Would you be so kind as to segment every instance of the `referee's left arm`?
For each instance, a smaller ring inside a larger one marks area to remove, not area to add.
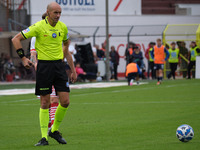
[[[74,65],[72,57],[70,52],[69,51],[68,46],[69,48],[69,41],[67,40],[68,41],[64,41],[63,44],[63,48],[64,58],[66,58],[68,63],[70,67],[72,72],[71,77],[70,77],[72,82],[75,82],[77,78],[77,77]]]

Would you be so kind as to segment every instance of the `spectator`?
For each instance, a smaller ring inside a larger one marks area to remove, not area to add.
[[[112,66],[113,70],[111,74],[112,74],[111,77],[111,79],[115,78],[113,79],[118,80],[117,75],[117,70],[119,63],[119,55],[117,51],[116,51],[114,46],[111,46],[110,59]]]
[[[165,47],[168,51],[170,48],[169,44],[166,43],[165,46]]]
[[[100,48],[99,50],[99,45],[95,45],[95,47],[97,51],[97,55],[98,59],[101,59],[105,57],[105,55],[104,50],[103,52]]]
[[[139,48],[139,47],[136,46],[134,52],[133,50],[132,58],[133,56],[133,61],[136,62],[140,69],[142,69],[142,78],[145,79],[146,79],[145,74],[144,76],[145,68],[143,59],[143,55]]]
[[[140,69],[138,65],[134,62],[129,63],[126,67],[126,76],[128,80],[128,84],[129,86],[133,85],[133,81],[136,80],[138,85],[138,82],[139,84],[138,79],[139,75],[141,75]]]
[[[82,61],[81,56],[80,50],[82,50],[77,46],[79,45],[75,44],[76,54],[74,55],[76,62],[80,63]]]
[[[3,53],[1,53],[0,62],[0,81],[4,81],[4,77],[3,76],[4,70],[2,69],[4,69],[3,65],[4,67],[5,59],[5,54]]]
[[[180,51],[179,53],[181,54],[186,58],[188,58],[188,48],[187,50],[185,42],[181,41],[183,42],[179,41],[177,41],[177,44]],[[188,64],[181,56],[180,63],[180,67],[182,71],[183,77],[184,78],[186,78],[187,74],[187,68]]]
[[[105,54],[106,48],[106,43],[105,42],[100,45],[102,46],[101,50],[104,51]]]
[[[174,80],[175,78],[175,71],[176,71],[179,59],[178,60],[179,56],[179,49],[176,48],[176,46],[175,42],[172,42],[171,44],[171,48],[168,50],[169,54],[169,61],[168,59],[169,62],[171,71],[168,75],[168,79],[172,78],[171,77],[172,75]]]
[[[132,55],[134,50],[135,45],[136,47],[135,43],[131,42],[128,44],[128,48],[126,48],[124,56],[125,56],[126,64],[126,65],[133,61]]]
[[[191,77],[191,70],[194,66],[195,68],[196,62],[196,56],[200,55],[200,49],[197,47],[196,42],[192,41],[191,43],[191,47],[189,55],[189,59],[188,72],[188,79],[192,78]],[[193,79],[195,76],[196,75],[193,75]]]
[[[97,55],[97,49],[95,45],[92,47],[92,49],[94,58],[95,64],[98,59],[96,58],[98,58]]]
[[[8,56],[7,56],[6,60],[7,58],[7,60],[4,65],[3,68],[4,66],[4,76],[10,75],[14,75],[14,73],[16,69],[13,63],[11,58]]]
[[[71,43],[71,40],[69,38],[69,48],[68,48],[70,53],[71,53],[74,64],[76,61],[74,55],[76,55],[77,52],[75,48]]]
[[[151,56],[151,54],[150,54],[153,49],[154,45],[155,47],[155,42],[151,42],[150,41],[149,46],[146,51],[145,54],[146,59],[147,57],[148,63],[148,79],[150,75],[149,76],[151,70],[151,72],[152,79],[154,79],[156,78],[156,75],[154,67],[154,61]]]
[[[85,71],[81,68],[79,63],[77,63],[75,68],[77,75],[77,81],[81,81],[81,80],[85,81],[86,77],[86,72],[83,72]]]
[[[80,63],[77,63],[75,68],[77,75],[77,77],[78,81],[82,81],[81,80],[85,81],[87,79],[92,80],[96,79],[96,74],[91,72],[86,72],[82,69],[84,68],[81,68]]]

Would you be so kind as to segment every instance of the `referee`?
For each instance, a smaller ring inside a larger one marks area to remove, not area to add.
[[[35,94],[40,95],[41,105],[39,114],[40,126],[41,130],[42,138],[35,146],[49,145],[48,142],[47,134],[52,138],[54,138],[58,143],[63,144],[67,143],[58,130],[61,123],[65,115],[69,105],[69,92],[70,92],[67,74],[66,75],[64,63],[62,62],[63,58],[67,58],[67,60],[72,72],[70,76],[71,81],[75,82],[77,78],[73,62],[72,57],[68,49],[69,44],[68,41],[68,30],[65,24],[59,21],[61,14],[61,9],[60,5],[55,2],[51,2],[47,7],[47,15],[48,15],[45,19],[38,22],[17,34],[12,40],[13,44],[16,49],[17,53],[22,60],[23,63],[26,68],[30,68],[33,64],[29,59],[25,57],[24,51],[22,47],[21,41],[28,38],[36,37],[36,41],[35,46],[37,50],[38,58],[38,62],[36,76],[36,83]],[[52,91],[52,85],[54,85],[56,92],[60,99],[60,103],[55,114],[55,118],[54,125],[48,133],[49,113],[50,95]]]

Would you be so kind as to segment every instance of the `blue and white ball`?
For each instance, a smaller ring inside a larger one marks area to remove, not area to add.
[[[184,124],[185,125],[182,125],[177,128],[176,135],[179,140],[183,142],[187,142],[191,140],[192,140],[192,139],[194,136],[194,132],[192,127],[188,125]]]

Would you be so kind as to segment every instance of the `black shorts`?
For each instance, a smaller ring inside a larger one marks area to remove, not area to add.
[[[36,76],[36,82],[35,95],[44,95],[51,94],[52,92],[52,86],[53,84],[56,92],[70,92],[69,86],[68,77],[65,70],[65,66],[62,60],[51,61],[47,61],[39,60],[38,62]]]
[[[154,64],[154,69],[157,70],[163,70],[164,68],[164,64]]]
[[[138,75],[138,73],[134,72],[133,73],[129,73],[128,76],[128,82],[132,81],[130,80],[133,79],[135,80],[135,79]]]

